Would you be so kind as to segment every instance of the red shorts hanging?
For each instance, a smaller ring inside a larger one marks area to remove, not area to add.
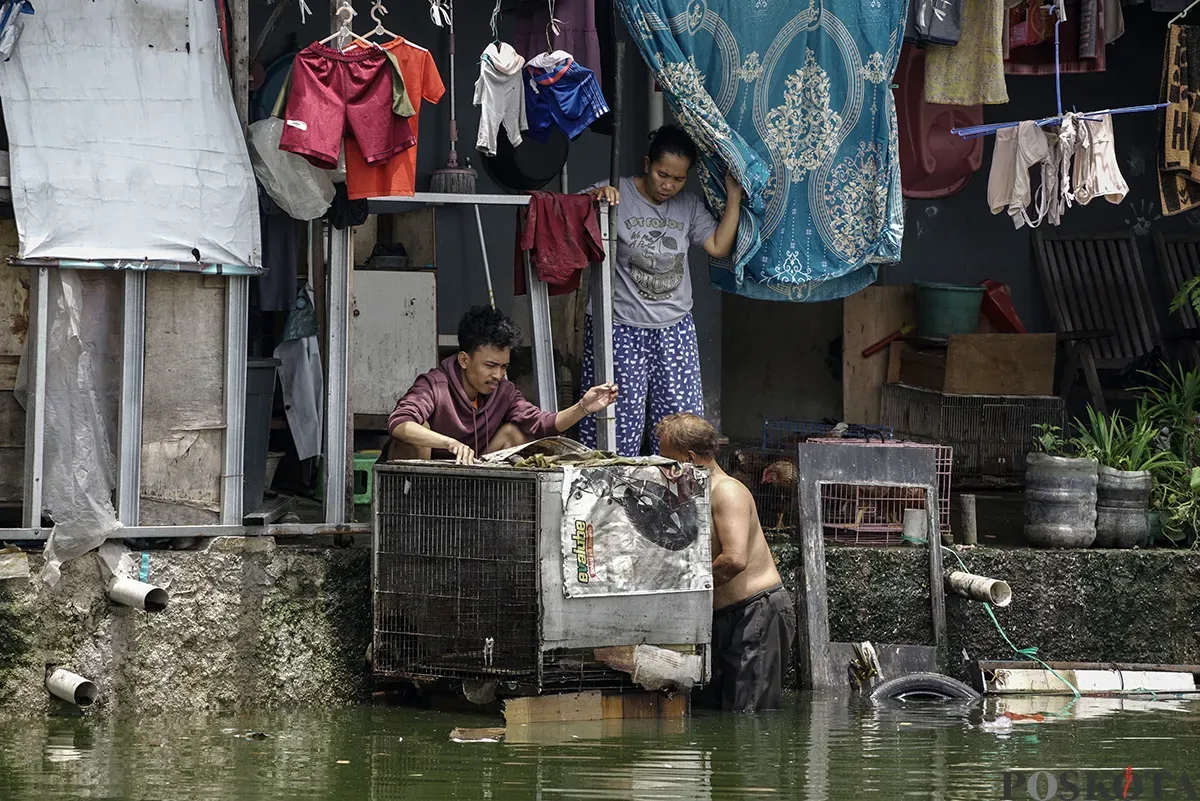
[[[416,141],[408,120],[393,113],[393,89],[392,68],[385,53],[378,49],[359,49],[344,53],[316,42],[299,53],[294,61],[280,149],[298,154],[322,169],[336,169],[347,125],[368,164],[383,163],[392,156],[412,147]]]

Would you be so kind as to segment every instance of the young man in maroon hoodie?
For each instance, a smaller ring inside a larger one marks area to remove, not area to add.
[[[471,308],[460,321],[458,332],[459,353],[443,361],[440,366],[418,377],[411,388],[400,398],[387,423],[392,439],[388,459],[453,459],[460,464],[473,464],[477,455],[486,454],[566,431],[586,416],[613,405],[619,392],[614,383],[593,387],[573,406],[559,413],[545,412],[526,400],[506,376],[512,348],[519,342],[520,331],[510,319],[491,307],[479,306]]]

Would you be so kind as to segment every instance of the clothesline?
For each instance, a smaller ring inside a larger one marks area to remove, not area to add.
[[[1086,119],[1098,119],[1103,116],[1111,116],[1152,111],[1168,107],[1166,103],[1158,103],[1077,113],[1074,116]],[[1020,126],[1021,120],[1011,122],[997,123],[959,128],[953,128],[951,132],[967,139],[992,134],[1001,129],[1016,127]],[[1065,116],[1060,114],[1034,121],[1038,127],[1043,127],[1059,125]]]
[[[1057,110],[1057,115],[1034,121],[1039,128],[1060,125],[1064,116],[1062,105],[1060,43],[1059,26],[1066,18],[1064,0],[1053,0],[1049,7],[1056,17],[1054,29],[1055,41],[1055,79]],[[1024,121],[1001,122],[961,128],[952,128],[951,132],[965,139],[994,134],[997,130],[1018,127]],[[1086,119],[1097,119],[1103,116],[1146,112],[1166,108],[1167,104],[1157,103],[1078,113],[1074,116]]]

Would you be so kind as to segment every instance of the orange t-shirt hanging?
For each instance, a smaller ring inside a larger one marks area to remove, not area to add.
[[[390,157],[384,164],[374,165],[367,164],[357,143],[353,138],[346,138],[345,145],[348,196],[352,200],[389,196],[412,196],[415,190],[417,146]],[[416,114],[407,120],[411,125],[413,135],[419,139],[419,118],[422,100],[437,104],[446,91],[431,52],[402,38],[380,44],[396,56],[405,85]]]

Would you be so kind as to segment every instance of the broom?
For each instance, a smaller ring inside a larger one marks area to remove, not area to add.
[[[456,121],[455,52],[455,38],[453,16],[453,8],[449,16],[450,136],[450,149],[446,168],[434,171],[431,178],[430,191],[435,193],[458,194],[475,194],[476,175],[467,162],[463,168],[459,167],[456,146],[458,135]]]

